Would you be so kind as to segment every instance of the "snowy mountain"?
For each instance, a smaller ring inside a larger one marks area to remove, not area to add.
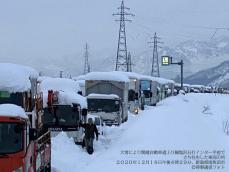
[[[190,76],[185,79],[185,82],[192,84],[197,84],[212,85],[225,87],[229,88],[229,61],[226,61],[215,67],[207,69],[208,70],[203,70],[194,74]]]
[[[179,44],[174,48],[173,49],[169,48],[168,47],[163,50],[162,54],[164,54],[171,55],[175,61],[182,59],[184,60],[184,70],[185,76],[187,76],[195,73],[198,71],[204,70],[217,65],[229,59],[229,38],[225,37],[221,38],[219,38],[214,40],[204,41],[189,41],[183,42]],[[179,69],[177,66],[177,71],[179,75]],[[163,69],[166,67],[162,68]]]
[[[192,40],[183,42],[173,47],[169,47],[165,46],[159,52],[159,62],[162,55],[168,55],[172,56],[174,61],[178,61],[182,58],[184,61],[184,72],[186,77],[198,71],[213,67],[229,59],[229,38],[224,37],[215,40],[203,41],[196,41]],[[69,54],[64,55],[66,56],[40,56],[34,55],[34,57],[30,57],[26,56],[22,57],[10,57],[5,59],[1,57],[1,62],[10,62],[28,65],[36,69],[45,75],[58,76],[60,71],[64,71],[64,77],[74,76],[82,74],[83,70],[84,62],[84,50],[82,46],[82,51]],[[90,62],[92,71],[109,71],[114,70],[115,66],[116,54],[116,45],[111,49],[107,48],[101,49],[96,49],[96,47],[91,47],[89,50],[89,62]],[[148,48],[143,43],[141,47],[128,47],[132,54],[133,68],[132,66],[134,72],[138,72],[144,74],[150,74],[151,70],[152,60],[152,49]],[[160,72],[162,77],[173,78],[179,74],[180,69],[177,65],[172,65],[168,67],[161,67]]]

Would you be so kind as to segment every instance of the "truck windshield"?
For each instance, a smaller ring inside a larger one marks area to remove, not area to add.
[[[23,106],[23,98],[22,93],[10,93],[6,91],[0,91],[0,104],[4,104],[8,103],[17,105],[19,106]]]
[[[116,112],[120,110],[120,102],[118,100],[108,99],[89,99],[87,100],[88,102],[88,110],[92,112],[94,111],[95,112]]]
[[[141,89],[142,91],[146,90],[150,91],[151,89],[151,82],[147,80],[142,80],[141,83]]]
[[[77,121],[79,121],[79,112],[78,110],[74,110],[74,108],[69,105],[58,105],[54,107],[52,112],[49,111],[48,108],[45,108],[44,111],[44,123],[48,125],[52,125],[52,127],[73,127],[77,125]]]
[[[18,152],[23,149],[23,125],[21,124],[16,123],[0,122],[0,155],[3,154],[7,154],[14,153]]]

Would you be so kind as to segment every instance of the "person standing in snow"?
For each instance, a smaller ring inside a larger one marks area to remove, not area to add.
[[[93,147],[93,142],[96,134],[96,140],[98,140],[98,136],[99,134],[96,126],[93,122],[93,120],[94,119],[90,118],[88,119],[88,123],[86,124],[79,123],[81,124],[79,125],[85,129],[85,135],[83,141],[83,146],[82,144],[83,148],[85,146],[87,150],[88,153],[91,154],[92,154],[94,150]]]

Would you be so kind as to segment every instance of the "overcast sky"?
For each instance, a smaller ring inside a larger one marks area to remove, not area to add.
[[[82,52],[85,42],[88,42],[91,50],[95,51],[110,50],[115,52],[117,45],[118,28],[119,24],[115,22],[112,13],[118,12],[116,8],[121,4],[121,0],[0,0],[0,60],[5,61],[10,57],[18,58],[23,57],[28,57],[32,58],[63,56]],[[176,44],[187,39],[204,40],[209,39],[214,30],[203,28],[206,27],[229,27],[229,0],[125,0],[126,6],[130,7],[135,16],[132,23],[127,24],[128,48],[133,51],[138,50],[135,48],[147,46],[146,44],[148,37],[156,31],[166,45],[174,46]],[[229,31],[222,31],[218,34],[229,35]]]

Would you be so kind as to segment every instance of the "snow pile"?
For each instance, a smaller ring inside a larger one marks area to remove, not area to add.
[[[85,80],[85,75],[81,75],[71,78],[76,81],[81,80]]]
[[[184,87],[190,87],[192,85],[188,84],[183,84]],[[175,86],[180,87],[181,87],[181,84],[179,83],[175,83]]]
[[[94,99],[92,98],[97,99],[119,99],[119,96],[118,96],[114,94],[98,94],[92,93],[94,94],[90,94],[86,97],[89,98],[91,98]]]
[[[28,118],[24,110],[24,109],[19,106],[12,104],[1,104],[0,107],[0,116],[15,117]]]
[[[38,72],[32,68],[25,66],[15,64],[5,63],[0,63],[0,90],[5,91],[7,91],[11,93],[19,92],[23,92],[28,90],[32,87],[31,86],[30,78],[38,78]]]
[[[192,88],[202,88],[206,86],[203,85],[191,85]]]
[[[58,91],[59,93],[58,100],[60,105],[72,105],[72,103],[80,104],[81,106],[81,108],[87,108],[87,104],[86,99],[87,98],[83,97],[77,93],[80,89],[79,84],[77,83],[73,80],[65,78],[49,78],[48,77],[40,79],[41,81],[40,85],[40,89],[43,93],[43,106],[46,107],[47,107],[48,94],[48,90]]]
[[[88,73],[85,77],[85,80],[101,80],[112,81],[125,82],[129,82],[129,80],[127,76],[123,75],[119,74],[121,73],[113,72],[90,72],[92,73]]]
[[[58,99],[58,103],[61,105],[72,105],[73,103],[78,104],[80,104],[81,108],[87,108],[87,103],[86,98],[74,92],[68,91],[60,91],[59,94]]]
[[[61,91],[59,90],[66,91],[72,91],[77,93],[80,89],[78,83],[77,84],[74,80],[65,78],[52,78],[46,77],[38,80],[42,80],[41,84],[40,85],[40,89],[43,90],[54,90]]]
[[[167,79],[163,78],[155,77],[151,77],[153,81],[155,81],[161,84],[173,84],[176,83],[172,80]]]
[[[143,75],[133,72],[126,72],[118,71],[114,71],[114,73],[116,73],[120,75],[124,75],[128,77],[130,79],[139,79],[140,80],[143,76]]]
[[[85,87],[85,80],[79,80],[75,81],[81,88],[84,87]]]
[[[139,74],[134,72],[126,72],[116,71],[113,73],[117,73],[119,75],[124,75],[128,77],[130,79],[146,80],[149,80],[158,82],[160,84],[172,84],[176,83],[172,80],[167,79],[159,77],[153,77],[146,75]]]
[[[225,151],[225,161],[224,168],[219,170],[225,172],[229,170],[228,162],[229,158],[228,154],[229,150],[229,137],[226,133],[228,132],[229,108],[228,104],[229,97],[225,95],[205,94],[189,94],[185,95],[179,95],[175,97],[170,97],[160,103],[155,107],[147,107],[145,111],[141,111],[138,116],[134,117],[130,116],[128,122],[118,127],[105,128],[105,135],[100,138],[99,142],[95,142],[95,152],[91,157],[83,150],[71,143],[71,149],[70,144],[65,148],[64,144],[67,138],[61,138],[57,144],[56,141],[57,137],[52,139],[52,145],[64,145],[58,149],[52,149],[53,156],[52,163],[55,169],[60,172],[74,171],[89,172],[94,169],[98,169],[102,172],[111,172],[115,171],[126,172],[137,172],[141,171],[148,172],[154,171],[167,172],[193,172],[192,164],[154,164],[156,160],[166,161],[169,160],[184,160],[184,156],[167,154],[159,155],[139,154],[138,151],[175,151],[192,150],[200,152],[207,151],[211,152],[216,151]],[[117,164],[122,161],[130,162],[135,160],[141,164]],[[152,160],[153,164],[146,164],[142,164],[147,160]],[[207,113],[203,113],[207,106]],[[212,169],[213,172],[218,171],[217,169]],[[197,163],[194,159],[193,164]],[[133,152],[129,154],[124,152]],[[136,150],[135,154],[132,153]],[[65,157],[63,160],[63,154]]]

